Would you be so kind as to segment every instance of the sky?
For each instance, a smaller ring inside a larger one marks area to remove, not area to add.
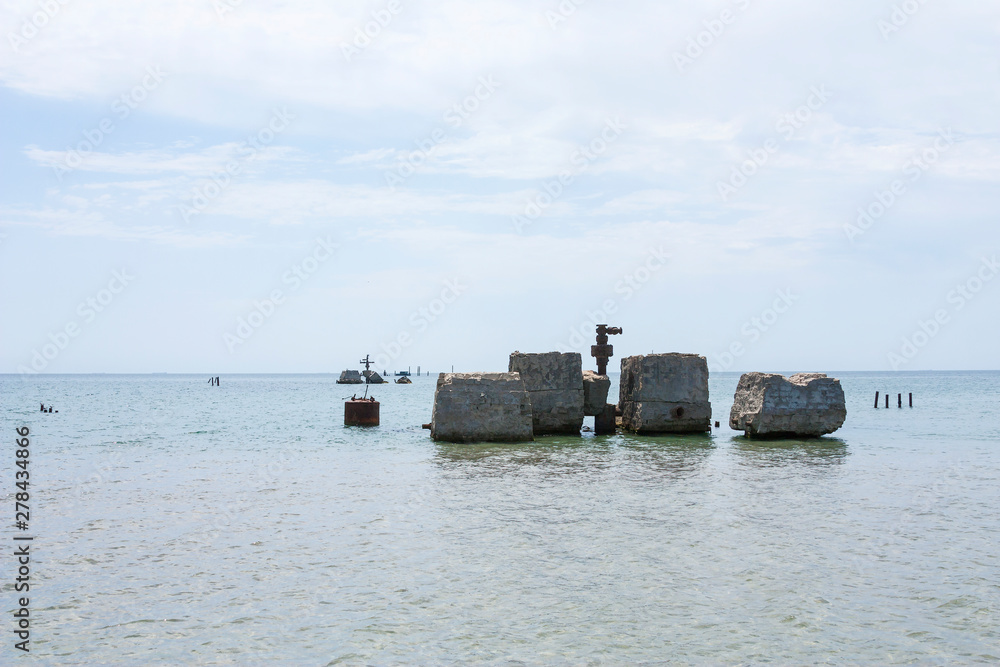
[[[510,352],[577,351],[589,369],[595,323],[619,326],[612,369],[623,356],[653,352],[702,353],[713,371],[1000,370],[1000,229],[1000,4],[965,0],[722,1],[718,2],[547,0],[277,2],[244,0],[121,3],[98,0],[6,0],[0,10],[0,110],[0,373],[336,373],[370,354],[379,370],[504,371]]]

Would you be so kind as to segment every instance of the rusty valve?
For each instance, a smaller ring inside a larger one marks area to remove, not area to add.
[[[613,346],[608,344],[608,335],[619,335],[624,331],[619,327],[609,327],[605,324],[599,324],[596,328],[597,335],[596,340],[597,344],[591,346],[591,356],[595,357],[597,364],[597,371],[599,375],[607,375],[607,365],[609,358],[613,356]]]

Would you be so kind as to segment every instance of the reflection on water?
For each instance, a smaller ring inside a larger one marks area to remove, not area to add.
[[[525,473],[526,469],[537,475],[613,475],[632,480],[678,478],[692,474],[705,464],[715,448],[714,440],[707,434],[653,437],[628,435],[594,438],[543,437],[534,442],[513,444],[495,443],[461,444],[437,443],[435,461],[443,469],[473,476],[500,476]]]
[[[798,464],[817,467],[844,464],[849,454],[846,442],[838,438],[825,438],[777,440],[754,440],[739,435],[730,439],[730,444],[738,458],[738,462],[744,465],[760,467],[768,467]]]
[[[625,476],[636,478],[667,478],[678,479],[690,476],[696,473],[705,465],[716,448],[713,438],[707,434],[693,434],[674,436],[643,436],[627,435],[621,436],[618,444],[627,473]]]

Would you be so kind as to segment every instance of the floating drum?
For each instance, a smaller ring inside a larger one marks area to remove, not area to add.
[[[376,401],[367,399],[353,399],[345,402],[344,421],[345,426],[378,426],[380,422],[379,413],[380,403]]]

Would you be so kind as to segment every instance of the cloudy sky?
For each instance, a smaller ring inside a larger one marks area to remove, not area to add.
[[[588,355],[595,321],[624,327],[615,355],[678,351],[705,354],[714,370],[999,369],[1000,239],[1000,6],[983,1],[725,0],[718,2],[551,0],[272,2],[264,0],[116,3],[93,0],[7,0],[0,15],[3,177],[0,183],[0,372],[337,372],[369,353],[386,369],[505,370],[509,351],[576,350]]]

